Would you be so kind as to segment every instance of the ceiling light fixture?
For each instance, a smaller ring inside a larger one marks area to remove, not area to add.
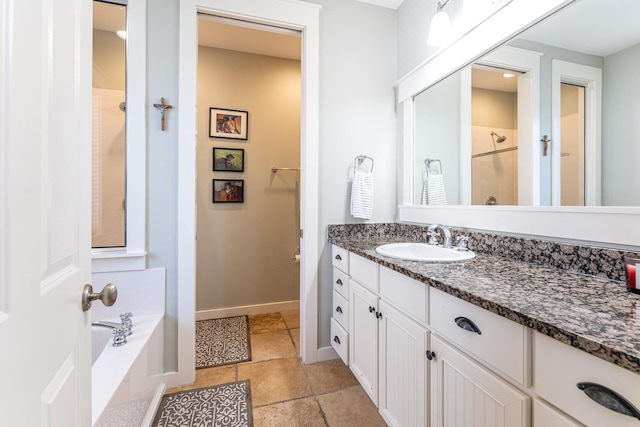
[[[117,32],[116,30],[116,35],[120,38],[124,40],[126,40],[126,38],[127,34],[125,30],[118,30]]]
[[[503,77],[506,78],[511,78],[515,76],[515,74],[511,73],[503,73]]]
[[[431,46],[442,46],[449,40],[451,31],[451,24],[449,16],[447,12],[442,9],[452,0],[444,0],[437,3],[437,9],[435,14],[433,15],[429,29],[429,33],[427,41],[427,44]]]

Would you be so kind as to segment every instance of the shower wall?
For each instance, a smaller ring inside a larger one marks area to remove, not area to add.
[[[197,236],[196,307],[198,318],[214,317],[217,310],[238,307],[257,306],[290,302],[299,300],[299,265],[290,260],[299,245],[299,180],[297,171],[283,171],[272,173],[271,166],[298,168],[300,160],[300,124],[301,86],[299,61],[264,56],[199,46],[198,56]],[[248,111],[248,141],[209,137],[209,110],[213,108]],[[244,203],[212,203],[212,182],[213,178],[227,180],[244,180]],[[213,171],[213,147],[244,149],[244,172]]]
[[[517,93],[472,88],[472,205],[484,205],[492,195],[499,205],[518,205],[518,199],[517,102]],[[497,137],[492,137],[492,131],[502,136],[506,136],[506,141],[497,144]],[[509,151],[497,152],[509,148],[515,148]]]

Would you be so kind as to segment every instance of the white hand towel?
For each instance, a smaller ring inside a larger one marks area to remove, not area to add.
[[[447,204],[445,191],[443,178],[443,174],[430,174],[427,179],[427,187],[428,205],[445,205]]]
[[[428,174],[425,172],[422,177],[423,177],[423,187],[422,191],[421,204],[424,205],[428,204]]]
[[[353,178],[351,195],[350,212],[353,218],[372,219],[374,200],[374,193],[373,176],[371,172],[356,171]]]

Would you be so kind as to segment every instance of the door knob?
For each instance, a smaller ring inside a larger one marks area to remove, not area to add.
[[[93,289],[91,285],[87,284],[84,286],[82,294],[82,310],[85,311],[89,310],[91,307],[92,301],[99,300],[106,306],[112,306],[115,302],[117,298],[117,289],[115,285],[110,283],[105,285],[102,291],[98,293],[93,293]]]

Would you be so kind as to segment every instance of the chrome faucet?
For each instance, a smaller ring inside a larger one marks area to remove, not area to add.
[[[438,245],[437,232],[438,229],[442,230],[443,238],[443,242],[442,246],[445,248],[452,248],[452,236],[451,229],[446,226],[437,224],[433,224],[428,227],[427,232],[430,237],[428,243],[431,245]]]

